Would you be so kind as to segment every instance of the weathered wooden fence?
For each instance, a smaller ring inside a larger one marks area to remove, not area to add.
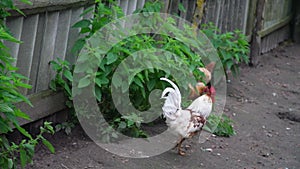
[[[12,55],[16,60],[16,65],[21,73],[30,79],[28,83],[34,87],[29,90],[24,90],[23,93],[29,96],[35,107],[33,108],[29,107],[24,104],[20,104],[23,110],[27,112],[35,120],[46,116],[65,108],[63,94],[59,92],[55,93],[49,90],[49,82],[53,78],[54,74],[50,67],[49,62],[57,57],[73,62],[77,59],[70,52],[72,47],[78,36],[78,30],[70,27],[82,18],[81,14],[86,8],[94,5],[92,0],[71,0],[67,1],[61,0],[33,0],[33,6],[29,6],[20,4],[18,6],[26,13],[26,17],[15,14],[11,17],[7,19],[6,23],[15,37],[23,42],[22,44],[6,43],[11,50]],[[195,25],[202,23],[213,22],[222,32],[231,31],[238,29],[243,31],[250,39],[254,39],[258,41],[257,54],[268,51],[276,46],[281,42],[289,37],[289,22],[292,18],[291,8],[293,0],[207,0],[164,0],[163,12],[175,14],[191,22]],[[125,14],[128,15],[138,8],[142,8],[146,0],[118,0],[118,3],[122,8]],[[257,19],[259,14],[256,12],[261,8],[261,20]],[[264,6],[259,8],[259,1],[264,1]],[[181,5],[186,9],[186,11],[178,10]],[[254,31],[259,24],[261,24],[261,29]],[[84,16],[88,18],[93,16]],[[28,123],[24,121],[21,123]]]
[[[259,31],[258,35],[260,36],[261,40],[261,52],[264,53],[276,47],[277,47],[278,44],[284,40],[288,39],[290,36],[290,24],[289,24],[292,19],[292,0],[267,0],[265,6],[264,5],[263,18],[263,29]]]
[[[78,37],[79,30],[71,28],[73,24],[83,18],[80,16],[85,9],[93,5],[92,1],[72,0],[67,2],[63,1],[54,1],[34,1],[32,6],[22,5],[18,6],[24,11],[27,16],[25,17],[14,13],[13,16],[7,19],[6,23],[15,37],[23,42],[22,44],[11,43],[7,42],[6,44],[11,50],[11,54],[16,60],[15,65],[19,68],[19,72],[29,78],[28,83],[32,85],[32,89],[22,91],[26,96],[27,94],[35,107],[31,107],[23,103],[19,105],[25,112],[29,114],[33,121],[42,118],[51,114],[62,110],[66,108],[64,96],[62,92],[52,92],[49,88],[49,83],[55,74],[51,68],[49,62],[57,57],[73,62],[77,59],[70,52],[73,45]],[[22,120],[21,125],[28,122]],[[88,18],[92,16],[84,16]]]

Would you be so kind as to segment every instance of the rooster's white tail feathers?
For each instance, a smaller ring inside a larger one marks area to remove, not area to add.
[[[169,87],[166,88],[162,93],[161,99],[162,98],[166,99],[164,104],[162,108],[164,116],[167,118],[173,119],[172,120],[176,118],[175,115],[175,113],[179,110],[181,110],[181,94],[177,85],[170,80],[166,78],[160,78],[160,80],[166,81],[171,84],[173,88]]]

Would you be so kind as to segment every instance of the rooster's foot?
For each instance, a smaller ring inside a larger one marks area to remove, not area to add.
[[[184,156],[186,155],[186,152],[180,149],[179,148],[178,153],[179,155]]]

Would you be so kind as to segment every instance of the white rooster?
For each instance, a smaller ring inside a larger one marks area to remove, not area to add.
[[[169,128],[174,134],[178,135],[179,139],[176,146],[174,146],[178,148],[178,154],[185,155],[185,153],[181,147],[182,143],[186,138],[190,138],[202,130],[202,129],[205,124],[207,118],[210,114],[212,110],[214,99],[215,93],[215,89],[212,87],[205,87],[205,86],[201,89],[204,94],[195,99],[186,109],[182,109],[181,104],[181,94],[179,89],[176,84],[175,84],[170,80],[166,78],[161,78],[159,79],[167,82],[171,84],[172,88],[168,87],[164,90],[162,94],[162,98],[166,100],[162,108],[164,116],[166,117],[166,123]]]

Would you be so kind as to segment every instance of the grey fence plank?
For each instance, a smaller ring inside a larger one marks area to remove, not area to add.
[[[21,37],[21,41],[23,42],[20,46],[18,54],[17,65],[18,69],[19,68],[18,72],[24,75],[25,77],[30,78],[30,76],[32,65],[34,51],[34,47],[35,43],[37,30],[38,24],[39,15],[33,15],[26,17],[24,20],[22,32]],[[26,95],[27,93],[27,89],[22,89],[22,93]],[[24,82],[29,83],[29,79]]]
[[[137,0],[137,8],[140,9],[144,6],[145,2],[145,0]]]
[[[233,10],[235,9],[237,4],[236,3],[237,0],[231,0],[229,5],[228,8],[228,12],[227,17],[229,18],[230,22],[230,24],[227,24],[227,30],[231,30],[235,28],[235,24],[234,21],[236,17],[235,15],[236,15],[235,11]]]
[[[180,18],[183,18],[179,20],[179,27],[181,27],[182,29],[184,22],[185,24],[187,13],[187,11],[179,11],[180,15]],[[189,9],[188,8],[188,1],[183,1],[182,4],[185,10]]]
[[[13,17],[8,19],[6,23],[7,26],[10,30],[12,34],[15,38],[19,40],[21,39],[21,35],[23,26],[23,17]],[[19,52],[19,48],[20,44],[16,43],[9,42],[5,42],[5,44],[10,50],[10,52],[13,58],[17,59],[17,57]],[[16,65],[16,62],[14,62],[14,65]]]
[[[127,15],[129,15],[133,13],[137,8],[137,1],[139,0],[129,0],[128,8],[127,11]]]
[[[54,57],[55,58],[57,57],[63,59],[64,61],[66,54],[67,50],[68,38],[69,34],[71,17],[72,11],[70,10],[64,10],[66,11],[61,11],[59,14],[59,19],[58,23],[57,34],[55,42]]]
[[[71,28],[75,23],[82,19],[82,16],[80,16],[84,10],[84,7],[82,7],[80,8],[72,9],[72,13],[69,27],[70,27],[69,35],[68,38],[67,51],[66,60],[70,61],[68,62],[74,63],[76,59],[76,57],[71,51],[75,43],[79,36],[79,32],[80,30],[76,28]]]
[[[49,13],[46,13],[45,22],[45,30],[42,44],[41,55],[38,72],[37,84],[36,88],[37,92],[45,90],[49,88],[50,77],[49,77],[51,70],[49,62],[54,59],[53,58],[54,50],[55,46],[55,42],[57,31],[58,20],[59,16],[59,12],[53,12]]]
[[[122,9],[125,15],[127,15],[128,5],[129,1],[128,3],[128,0],[121,0],[120,2],[120,6]]]
[[[250,0],[246,0],[245,7],[246,10],[245,11],[243,21],[243,26],[242,30],[245,35],[247,31],[247,23],[248,15],[250,8]]]
[[[183,6],[186,11],[180,11],[180,17],[186,19],[187,13],[187,11],[189,3],[188,1],[182,1],[182,4]]]
[[[37,84],[37,80],[39,65],[40,60],[41,56],[41,51],[43,39],[44,34],[45,20],[45,13],[41,13],[43,14],[38,14],[39,16],[38,24],[37,29],[36,37],[35,41],[33,57],[31,66],[30,81],[31,86],[32,84],[32,89],[28,90],[28,93],[26,94],[32,94],[38,91],[36,89]]]
[[[229,25],[231,17],[230,19],[228,15],[229,14],[230,0],[224,0],[225,2],[223,7],[224,9],[223,8],[222,26],[222,30],[224,31],[228,31],[227,25]]]
[[[170,0],[170,4],[169,13],[174,15],[178,15],[178,10],[179,12],[178,7],[178,6],[180,2],[180,0]]]
[[[189,1],[187,10],[186,19],[187,21],[192,22],[195,9],[196,0],[189,0],[188,3]]]
[[[216,17],[218,17],[217,20],[217,27],[222,30],[223,24],[222,16],[223,16],[224,11],[225,1],[224,0],[222,1],[218,4],[220,9],[219,11],[219,15]]]

